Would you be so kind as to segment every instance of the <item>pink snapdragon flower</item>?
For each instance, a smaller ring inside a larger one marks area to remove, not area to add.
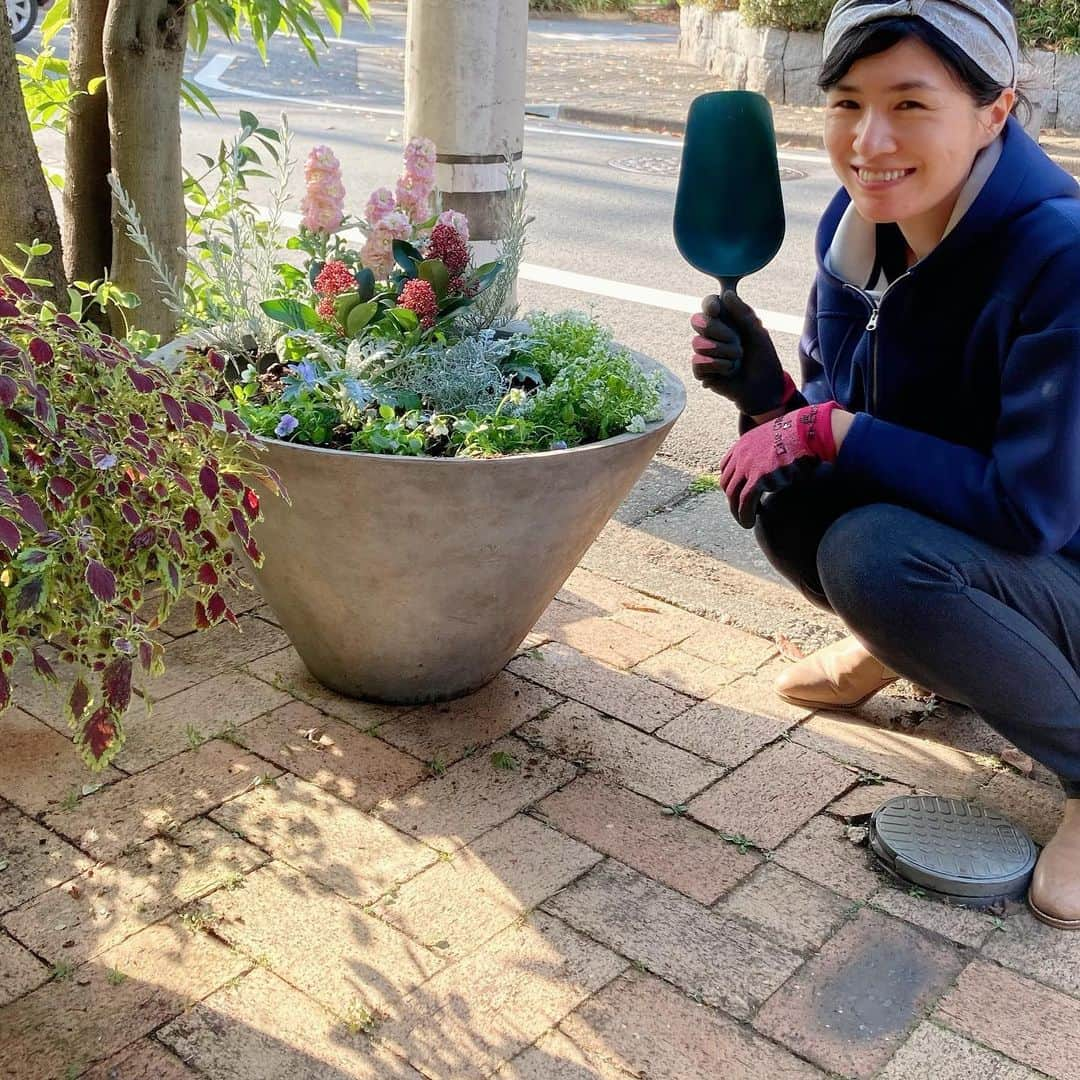
[[[378,279],[388,275],[393,265],[392,243],[394,239],[407,240],[412,236],[412,225],[407,214],[400,210],[394,210],[384,216],[370,232],[359,256],[364,266],[371,269]]]
[[[415,222],[425,221],[430,215],[430,205],[435,182],[436,147],[431,140],[421,137],[410,139],[404,150],[404,173],[398,181],[395,190],[397,206]]]
[[[456,210],[447,210],[438,215],[437,224],[448,225],[456,231],[461,237],[461,239],[467,243],[469,239],[469,232],[468,221],[466,215]]]
[[[394,194],[388,187],[381,187],[374,190],[369,197],[365,209],[365,221],[373,227],[379,224],[385,217],[396,209],[396,203]]]
[[[340,163],[329,146],[321,145],[311,149],[305,164],[306,193],[302,201],[302,225],[313,232],[330,233],[340,226],[344,216],[344,201],[345,191],[342,183]]]

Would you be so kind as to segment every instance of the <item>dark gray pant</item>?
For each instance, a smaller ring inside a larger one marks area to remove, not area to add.
[[[835,612],[876,657],[904,676],[946,698],[970,706],[1007,739],[1058,774],[1069,796],[1080,797],[1080,562],[1064,555],[1028,556],[1006,551],[909,509],[867,500],[845,486],[826,465],[801,484],[766,498],[754,532],[770,563],[816,605]]]

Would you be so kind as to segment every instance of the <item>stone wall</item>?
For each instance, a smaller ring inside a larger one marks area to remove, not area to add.
[[[745,26],[737,12],[725,11],[714,12],[702,6],[688,5],[681,8],[680,58],[715,74],[723,87],[758,91],[775,104],[823,105],[823,96],[815,84],[821,61],[821,34]],[[1029,64],[1023,78],[1024,88],[1034,104],[1036,113],[1029,127],[1057,127],[1080,132],[1080,56],[1033,50],[1028,55]]]

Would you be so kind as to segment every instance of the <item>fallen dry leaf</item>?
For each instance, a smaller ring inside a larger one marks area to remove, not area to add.
[[[782,656],[786,659],[793,661],[798,661],[805,658],[805,654],[799,646],[784,634],[777,634],[775,638],[775,642]]]
[[[1029,776],[1033,773],[1034,764],[1033,760],[1028,755],[1014,748],[1005,748],[999,755],[1002,761],[1016,769],[1024,776]]]

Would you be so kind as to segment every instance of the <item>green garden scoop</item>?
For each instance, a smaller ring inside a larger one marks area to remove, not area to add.
[[[674,238],[680,254],[697,270],[720,279],[721,290],[735,290],[738,280],[766,266],[780,249],[786,231],[771,107],[763,96],[750,91],[721,91],[702,94],[692,101],[687,120],[674,213]]]

